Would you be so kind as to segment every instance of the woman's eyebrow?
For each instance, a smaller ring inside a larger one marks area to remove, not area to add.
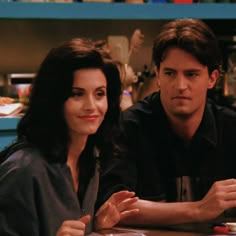
[[[104,86],[100,86],[95,89],[106,89],[108,87]]]
[[[84,88],[78,87],[72,87],[72,90],[86,90]]]
[[[72,87],[72,90],[75,91],[85,91],[86,89],[79,87]],[[105,86],[100,86],[94,89],[97,90],[101,89],[105,89],[108,87],[104,85]]]

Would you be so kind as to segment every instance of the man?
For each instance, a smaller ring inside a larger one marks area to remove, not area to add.
[[[127,145],[126,155],[122,158],[111,161],[104,170],[100,195],[103,202],[114,192],[124,189],[135,191],[140,200],[132,206],[140,209],[139,213],[122,222],[126,224],[149,225],[165,225],[207,221],[214,219],[224,213],[229,214],[230,209],[236,207],[236,156],[236,151],[234,137],[236,133],[236,113],[226,108],[218,106],[212,101],[207,98],[207,91],[213,88],[219,76],[221,62],[219,49],[215,35],[202,21],[194,19],[180,19],[169,22],[164,26],[154,42],[153,51],[153,58],[156,68],[156,78],[160,88],[160,92],[153,93],[124,112],[122,119],[122,124],[124,128],[123,145]]]

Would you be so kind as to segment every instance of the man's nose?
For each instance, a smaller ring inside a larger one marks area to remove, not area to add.
[[[176,79],[176,86],[178,89],[183,90],[187,88],[187,82],[185,77],[183,76],[185,75],[178,75],[178,77]]]

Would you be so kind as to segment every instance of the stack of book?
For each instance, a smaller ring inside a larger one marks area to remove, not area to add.
[[[17,115],[23,110],[24,106],[22,103],[12,103],[10,104],[0,105],[0,117],[12,116],[16,116]]]

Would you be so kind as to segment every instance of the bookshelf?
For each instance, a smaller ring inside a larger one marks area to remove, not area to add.
[[[127,25],[123,22],[136,22],[143,24],[155,23],[150,25],[150,31],[157,31],[158,27],[153,27],[159,22],[173,19],[186,17],[197,18],[205,20],[227,20],[232,21],[236,20],[236,4],[230,3],[202,3],[184,4],[162,3],[152,3],[150,0],[146,3],[140,4],[118,3],[109,3],[79,2],[67,3],[45,2],[0,2],[0,26],[2,26],[2,34],[0,43],[3,45],[1,49],[2,53],[0,57],[0,63],[5,66],[5,72],[11,72],[11,67],[6,67],[11,63],[18,66],[12,69],[26,68],[23,66],[32,61],[37,61],[28,69],[32,71],[45,54],[46,47],[50,48],[52,43],[56,41],[53,37],[51,41],[44,49],[39,48],[38,51],[30,48],[22,49],[23,46],[30,44],[42,44],[48,41],[48,38],[39,39],[35,37],[26,37],[25,35],[30,35],[32,31],[24,29],[32,22],[32,28],[40,27],[44,29],[46,24],[48,27],[45,32],[42,29],[42,35],[48,34],[49,35],[55,32],[50,30],[63,25],[62,29],[58,29],[59,35],[61,30],[65,30],[73,23],[79,24],[81,22],[88,28],[95,24],[95,28],[99,28],[102,24],[109,23],[109,27],[118,29],[117,25]],[[16,127],[20,117],[9,117],[7,118],[0,118],[0,151],[16,137]],[[105,28],[100,27],[99,31],[103,31],[109,29],[106,24]],[[15,31],[14,27],[17,27],[17,37],[11,32]],[[71,30],[65,37],[69,37],[72,35]],[[4,58],[8,51],[10,51],[7,59]],[[37,54],[42,53],[35,59],[34,53]],[[20,55],[17,61],[15,55]],[[26,64],[21,65],[22,61]],[[38,36],[37,32],[33,32]],[[18,47],[14,46],[18,43]],[[24,52],[24,57],[21,56]],[[75,35],[79,34],[77,31]]]

